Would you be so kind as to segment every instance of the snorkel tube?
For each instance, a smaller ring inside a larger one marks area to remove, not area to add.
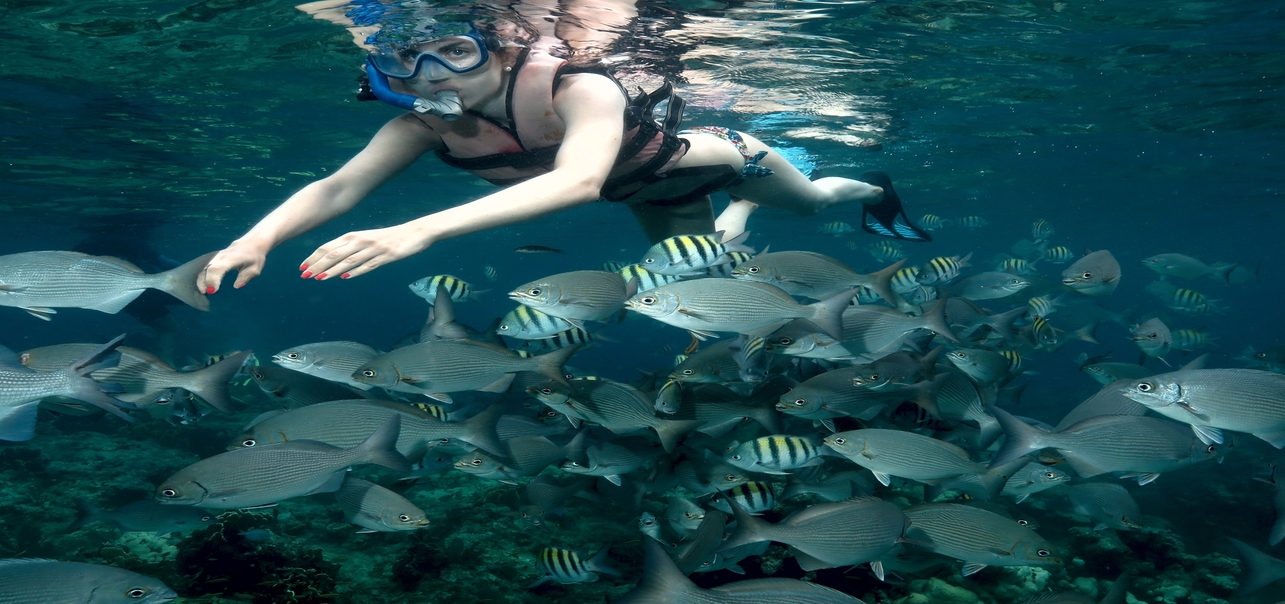
[[[432,100],[396,92],[390,88],[387,76],[374,67],[371,63],[367,62],[365,69],[368,79],[371,92],[380,100],[407,111],[436,115],[447,121],[453,121],[462,115],[463,109],[457,92],[448,90],[437,93],[437,100]]]

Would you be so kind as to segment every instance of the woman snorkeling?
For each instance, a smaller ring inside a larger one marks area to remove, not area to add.
[[[300,266],[301,278],[352,278],[422,251],[441,240],[528,220],[602,199],[627,205],[652,242],[678,234],[708,234],[722,229],[727,240],[742,232],[747,217],[759,205],[810,215],[832,206],[862,201],[864,230],[880,235],[912,240],[929,240],[927,235],[907,219],[885,173],[867,171],[860,180],[832,177],[811,181],[777,153],[750,135],[719,127],[678,128],[684,103],[668,87],[632,99],[605,69],[575,66],[531,47],[540,34],[517,18],[470,11],[421,20],[411,28],[383,28],[368,41],[373,48],[365,65],[370,95],[408,111],[383,125],[364,149],[333,174],[304,187],[212,259],[196,284],[205,293],[216,293],[226,272],[237,270],[237,289],[261,273],[269,250],[344,213],[427,152],[504,188],[490,195],[395,226],[347,233],[317,248]],[[709,193],[725,190],[734,202],[715,220]],[[653,117],[653,109],[665,104],[664,116]]]

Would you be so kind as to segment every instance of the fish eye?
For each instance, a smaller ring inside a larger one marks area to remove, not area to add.
[[[1049,471],[1044,473],[1044,477],[1049,479],[1053,479],[1057,477],[1056,473]]]
[[[807,403],[807,399],[803,398],[799,398],[794,401],[795,406],[802,406],[806,404]]]
[[[1027,526],[1031,523],[1028,520],[1024,519],[1018,519],[1017,522],[1020,526]]]
[[[580,467],[580,465],[579,463],[574,461],[570,461],[569,464],[570,466],[575,467]]]
[[[873,374],[868,378],[872,380],[877,380],[880,378],[879,374],[875,373],[877,374]]]
[[[1153,390],[1153,386],[1150,383],[1144,382],[1137,384],[1137,390],[1141,392],[1150,392]]]
[[[371,369],[368,369],[361,372],[364,377],[372,378],[376,376],[377,372]]]
[[[1085,272],[1080,276],[1084,279],[1088,279],[1092,278],[1092,273],[1088,272]]]
[[[549,388],[541,388],[540,391],[542,394],[546,394],[546,395],[550,394],[554,391],[553,390]]]
[[[1209,445],[1207,448],[1207,452],[1210,453],[1214,453],[1218,450],[1216,445]]]
[[[640,299],[640,302],[647,305],[655,304],[658,299],[652,296],[647,296]]]
[[[176,497],[178,493],[173,489],[165,489],[161,491],[161,495],[165,497],[170,497],[168,498]]]
[[[782,337],[777,341],[782,345],[789,345],[793,343],[793,339],[789,337]]]
[[[544,414],[547,417],[556,417],[558,414],[558,412],[552,410],[548,411]]]
[[[207,522],[211,520],[212,520],[212,516],[207,515],[201,517],[201,521],[203,522]]]
[[[684,375],[691,375],[695,372],[691,369],[686,369],[682,371],[683,376]]]
[[[411,520],[410,516],[405,514],[402,514],[398,516],[398,518],[401,522],[408,522]]]
[[[724,476],[726,481],[731,482],[735,481],[739,478],[735,475],[730,473]]]
[[[753,266],[746,269],[748,273],[754,274],[760,272],[761,269],[757,266]]]
[[[841,445],[845,444],[846,442],[846,438],[840,437],[833,439],[834,444]]]
[[[1255,359],[1256,358],[1266,358],[1266,353],[1264,352],[1259,352],[1254,354]]]
[[[250,438],[251,439],[246,439],[241,442],[242,447],[252,447],[258,444],[256,439]]]
[[[737,461],[741,459],[741,455],[738,454],[731,457],[732,460],[737,460]]]
[[[498,329],[502,331],[507,331],[510,327],[506,324],[501,324]]]
[[[439,443],[443,444],[447,444],[450,442],[450,438],[441,438],[443,439],[439,439]]]
[[[295,352],[294,352],[287,353],[286,357],[293,359],[297,359],[301,357],[299,356],[302,356]]]
[[[652,258],[647,258],[642,261],[646,264],[653,264],[656,260]]]
[[[527,291],[528,294],[534,296],[542,294],[542,290],[538,288],[532,288]]]
[[[125,595],[130,598],[135,599],[141,598],[146,596],[150,592],[146,589],[137,587],[136,588],[132,588],[126,591]]]
[[[479,466],[482,464],[482,460],[479,458],[474,458],[471,463],[475,466]]]
[[[1052,554],[1049,550],[1045,549],[1040,549],[1036,551],[1037,556],[1043,557],[1047,557]]]

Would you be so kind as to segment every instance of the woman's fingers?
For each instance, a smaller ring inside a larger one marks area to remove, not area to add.
[[[426,247],[404,234],[405,229],[392,228],[348,233],[320,247],[300,265],[301,277],[307,279],[327,280],[334,277],[349,278],[364,274],[379,267],[421,251]]]
[[[221,286],[222,281],[229,271],[236,270],[238,274],[233,287],[240,288],[261,273],[264,259],[262,256],[242,255],[231,249],[225,249],[217,254],[197,276],[196,285],[198,290],[208,295],[216,293]]]

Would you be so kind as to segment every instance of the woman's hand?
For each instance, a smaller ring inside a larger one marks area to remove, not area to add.
[[[243,240],[236,240],[227,248],[219,252],[210,260],[205,269],[197,275],[196,285],[198,290],[208,295],[217,292],[226,273],[233,270],[237,270],[237,278],[234,283],[234,288],[240,288],[262,272],[270,246],[261,245]]]
[[[421,229],[412,223],[380,229],[350,232],[320,247],[304,261],[300,268],[302,278],[324,280],[337,276],[344,279],[359,276],[386,264],[411,256],[428,248],[433,241]]]

